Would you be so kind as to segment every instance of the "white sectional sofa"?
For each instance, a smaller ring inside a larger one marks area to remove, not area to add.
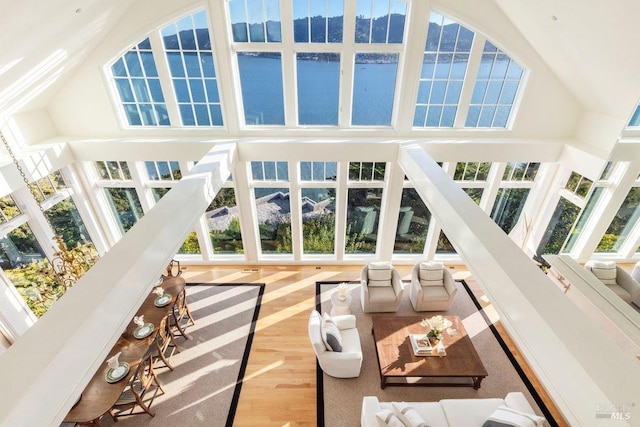
[[[536,414],[522,392],[509,392],[505,398],[459,399],[444,399],[437,402],[406,402],[413,407],[424,419],[429,427],[481,427],[486,420],[501,406],[505,406],[519,412],[530,414]],[[362,427],[384,427],[388,425],[376,417],[376,413],[385,410],[393,411],[392,402],[380,402],[376,396],[364,396],[360,423]],[[538,424],[523,423],[523,425],[542,425],[542,417],[539,417]]]

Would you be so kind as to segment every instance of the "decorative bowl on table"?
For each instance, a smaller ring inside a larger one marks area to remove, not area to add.
[[[148,336],[153,332],[154,328],[154,324],[149,322],[139,326],[133,331],[133,336],[138,339],[142,339]]]
[[[125,377],[129,371],[130,368],[128,362],[120,362],[118,367],[114,368],[109,368],[105,376],[106,381],[110,383],[114,383],[119,381]]]
[[[169,294],[163,294],[159,296],[154,300],[154,305],[157,307],[163,307],[167,305],[171,302],[172,296]]]

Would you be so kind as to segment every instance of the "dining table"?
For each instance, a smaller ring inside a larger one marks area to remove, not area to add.
[[[106,357],[105,361],[91,379],[72,408],[64,419],[64,422],[71,422],[83,425],[92,425],[99,426],[99,419],[112,408],[119,398],[144,357],[154,343],[160,322],[171,313],[178,294],[184,291],[186,284],[185,279],[179,276],[162,276],[162,281],[157,286],[163,287],[164,293],[171,296],[171,301],[165,305],[158,307],[155,302],[158,297],[157,293],[151,292],[143,302],[137,311],[136,316],[143,316],[145,324],[150,323],[154,325],[153,331],[148,335],[142,338],[135,338],[134,332],[138,326],[134,322],[130,322],[125,331],[119,338]],[[109,382],[106,377],[109,370],[107,360],[114,356],[119,353],[118,362],[126,362],[129,366],[129,370],[119,381]]]

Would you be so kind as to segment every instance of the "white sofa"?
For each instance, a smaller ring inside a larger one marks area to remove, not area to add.
[[[424,419],[430,427],[480,427],[499,406],[506,406],[515,410],[534,415],[534,411],[524,396],[521,392],[509,392],[505,398],[459,399],[443,399],[438,402],[408,402]],[[361,417],[361,427],[385,427],[384,423],[377,418],[375,414],[382,410],[393,410],[391,402],[380,402],[376,396],[364,396]]]

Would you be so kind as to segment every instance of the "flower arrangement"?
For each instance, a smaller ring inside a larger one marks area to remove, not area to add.
[[[424,318],[421,322],[421,326],[429,328],[429,331],[427,335],[430,339],[441,340],[443,331],[452,326],[452,322],[440,315],[436,315],[428,319]]]
[[[346,296],[349,290],[349,288],[348,284],[344,283],[340,283],[342,284],[338,285],[337,289],[340,296]]]
[[[143,326],[145,322],[144,321],[144,315],[140,315],[138,316],[134,316],[133,323],[134,323],[139,326]]]

